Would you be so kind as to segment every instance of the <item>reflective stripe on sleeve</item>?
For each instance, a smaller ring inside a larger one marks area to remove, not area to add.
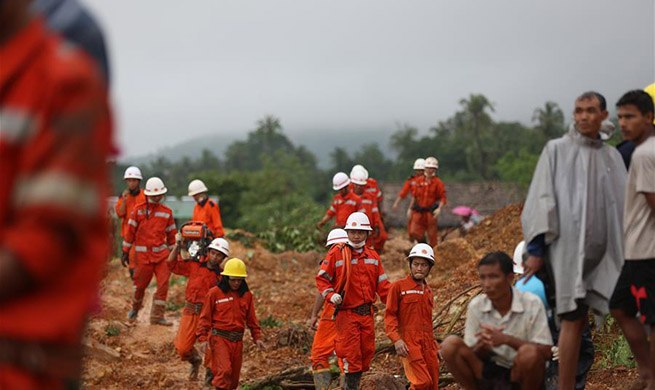
[[[335,267],[339,267],[343,266],[344,262],[343,260],[339,260],[335,262]]]
[[[174,224],[169,225],[166,229],[166,232],[169,232],[176,229],[176,225]]]
[[[60,171],[49,171],[30,176],[20,178],[17,182],[13,195],[13,203],[18,207],[25,207],[41,205],[48,206],[57,206],[69,209],[74,213],[93,214],[97,212],[100,206],[100,201],[98,197],[98,192],[93,182],[82,180],[71,174]]]
[[[381,282],[388,279],[388,277],[385,272],[385,274],[380,275],[378,278],[378,282]]]
[[[152,250],[153,252],[157,253],[165,250],[168,249],[168,245],[167,244],[163,244],[157,247],[153,247]]]
[[[145,246],[135,246],[135,251],[138,252],[147,252],[147,247]]]
[[[365,259],[364,262],[366,264],[373,264],[377,266],[379,264],[377,259]]]
[[[329,288],[321,292],[321,295],[323,296],[324,300],[329,292],[334,292],[335,290],[333,288]]]
[[[128,225],[130,225],[136,227],[138,226],[137,222],[135,220],[131,219],[128,220]]]
[[[125,247],[130,248],[132,247],[132,243],[130,243],[123,241],[123,244],[121,244]]]
[[[323,270],[319,270],[318,275],[316,276],[320,276],[326,279],[331,282],[333,279],[327,272]]]
[[[154,217],[157,217],[168,218],[166,219],[170,218],[170,213],[162,212],[155,212],[154,215]]]

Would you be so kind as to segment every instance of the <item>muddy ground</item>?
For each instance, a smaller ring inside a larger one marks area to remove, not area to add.
[[[147,291],[143,307],[135,324],[129,324],[126,320],[132,288],[127,272],[115,259],[108,266],[101,290],[102,309],[91,321],[86,335],[87,353],[83,377],[85,389],[203,389],[202,379],[198,382],[187,381],[189,365],[177,357],[173,344],[184,301],[185,279],[177,276],[171,278],[168,318],[175,323],[172,327],[150,325],[148,321],[150,304],[154,290],[154,281]],[[232,242],[232,255],[243,259],[249,267],[248,283],[254,294],[257,316],[262,324],[267,350],[262,352],[254,348],[249,334],[244,339],[244,362],[241,374],[242,388],[247,389],[262,379],[295,368],[310,368],[309,353],[312,335],[305,326],[316,292],[314,281],[317,265],[323,254],[317,252],[272,254],[258,245],[248,248],[237,242]],[[436,248],[437,264],[429,280],[436,297],[435,312],[439,326],[436,333],[439,339],[449,333],[460,333],[463,327],[466,302],[478,291],[475,265],[480,256],[491,250],[503,250],[511,254],[521,236],[519,218],[521,206],[510,206],[482,221],[466,238],[459,238],[457,231],[447,235],[446,240]],[[364,381],[363,389],[403,389],[406,383],[397,357],[390,353],[381,353],[373,360],[371,376]],[[412,245],[401,231],[392,231],[382,256],[384,266],[392,281],[404,277],[406,270],[405,257]],[[620,366],[609,369],[595,369],[590,375],[587,390],[627,389],[636,375],[635,371]],[[383,331],[382,312],[376,316],[377,342],[381,347],[388,343]],[[444,379],[442,388],[454,390],[460,388]]]

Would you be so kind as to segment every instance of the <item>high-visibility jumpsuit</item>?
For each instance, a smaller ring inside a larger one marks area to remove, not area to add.
[[[215,238],[224,237],[224,231],[219,206],[212,199],[206,198],[203,202],[195,204],[192,220],[204,222],[207,227],[212,233]]]
[[[147,201],[136,206],[132,212],[128,221],[128,230],[123,243],[123,252],[127,253],[134,246],[137,264],[134,275],[135,289],[133,299],[133,309],[138,310],[142,307],[142,303],[145,291],[154,274],[157,281],[157,289],[153,298],[153,311],[150,319],[156,319],[164,316],[169,283],[170,272],[165,261],[175,242],[175,236],[177,232],[171,209],[160,203],[152,203]]]
[[[261,340],[261,330],[256,317],[252,293],[248,291],[241,296],[235,291],[224,292],[218,287],[213,287],[206,297],[201,314],[197,330],[197,334],[201,342],[209,340],[212,355],[211,368],[214,375],[212,385],[220,389],[236,389],[238,386],[242,362],[243,336],[245,325],[249,328],[254,341]]]
[[[416,201],[411,213],[409,232],[410,237],[422,238],[427,232],[427,240],[428,244],[434,247],[438,242],[438,233],[437,222],[433,215],[433,211],[437,208],[439,204],[447,202],[445,188],[441,180],[435,176],[428,180],[426,175],[417,180],[414,197]]]
[[[191,357],[197,337],[196,330],[203,304],[208,293],[211,288],[217,285],[220,279],[220,268],[209,268],[206,256],[202,258],[200,262],[189,260],[183,260],[179,255],[176,260],[167,262],[167,266],[172,273],[188,277],[185,295],[186,303],[180,321],[178,331],[174,343],[176,349],[182,360],[187,360]]]
[[[119,196],[115,209],[117,216],[121,221],[121,238],[124,239],[128,229],[128,223],[129,217],[133,209],[139,204],[145,202],[145,195],[143,190],[139,189],[138,193],[135,195],[129,192],[126,198]],[[129,253],[129,269],[133,271],[136,266],[134,247],[132,247]],[[125,208],[124,212],[120,212],[123,204],[125,204]]]
[[[392,283],[387,300],[385,315],[385,327],[386,333],[393,343],[401,339],[405,342],[409,351],[408,356],[401,358],[406,376],[411,384],[410,390],[434,390],[438,389],[439,369],[439,363],[437,355],[438,345],[434,339],[432,326],[433,294],[427,283],[418,284],[412,277],[408,277]]]
[[[402,188],[398,195],[398,197],[402,199],[406,198],[410,193],[414,198],[415,194],[415,189],[419,178],[423,176],[423,175],[414,174],[409,177],[404,183]],[[410,219],[406,225],[409,232],[411,219]]]
[[[311,350],[312,370],[316,372],[325,370],[330,371],[329,357],[335,352],[335,343],[337,334],[335,320],[333,319],[334,307],[331,303],[325,302],[323,308],[319,321],[316,333],[315,333]],[[335,250],[340,250],[337,245],[333,245],[328,252],[329,253]],[[341,361],[339,359],[339,366],[342,367]]]
[[[336,194],[330,207],[326,213],[327,216],[335,218],[335,228],[343,228],[346,224],[348,216],[353,213],[361,210],[361,198],[351,191],[345,196],[340,195],[342,194]]]
[[[376,197],[377,196],[370,192],[364,192],[361,197],[362,208],[360,211],[364,212],[368,217],[372,227],[378,227],[378,233],[373,232],[367,240],[367,245],[375,248],[375,249],[379,254],[381,252],[388,236],[381,219]]]
[[[382,266],[379,255],[373,249],[366,247],[356,250],[348,246],[346,250],[351,251],[352,256],[349,279],[345,286],[345,293],[339,291],[343,298],[336,317],[337,336],[335,345],[337,357],[342,359],[344,374],[368,371],[375,352],[375,333],[372,306],[376,298],[376,292],[380,297],[381,301],[385,302],[390,284]],[[328,253],[320,268],[316,278],[317,288],[328,304],[335,293],[338,283],[345,274],[345,266],[341,250],[336,250]]]
[[[106,161],[114,152],[111,121],[106,88],[94,61],[84,53],[64,42],[45,28],[41,19],[35,19],[2,42],[0,49],[0,251],[21,266],[32,282],[25,290],[3,299],[0,305],[0,389],[62,389],[78,380],[81,372],[81,341],[89,311],[95,299],[103,268],[109,252],[109,235],[105,204],[110,185]]]

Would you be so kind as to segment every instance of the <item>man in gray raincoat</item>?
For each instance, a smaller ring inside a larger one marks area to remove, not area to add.
[[[623,210],[627,172],[621,157],[615,148],[605,145],[601,136],[601,125],[608,115],[605,98],[596,92],[586,92],[575,100],[574,124],[566,135],[547,143],[538,161],[521,217],[524,237],[528,245],[528,257],[525,263],[526,280],[542,268],[546,268],[554,281],[556,311],[561,321],[559,341],[560,367],[559,390],[573,390],[582,334],[590,307],[596,314],[605,315],[609,313],[609,301],[623,265],[622,244],[622,232]]]

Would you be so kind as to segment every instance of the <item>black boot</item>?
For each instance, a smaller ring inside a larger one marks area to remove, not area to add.
[[[214,376],[213,373],[210,368],[206,368],[205,375],[205,385],[210,388],[212,387],[212,381]]]
[[[349,373],[345,374],[345,389],[343,390],[358,390],[362,374],[362,372],[359,372],[355,373]]]
[[[191,355],[188,360],[191,365],[191,367],[189,375],[189,381],[197,381],[198,379],[199,368],[202,362],[202,358],[201,358],[198,353],[194,348],[193,351]]]

